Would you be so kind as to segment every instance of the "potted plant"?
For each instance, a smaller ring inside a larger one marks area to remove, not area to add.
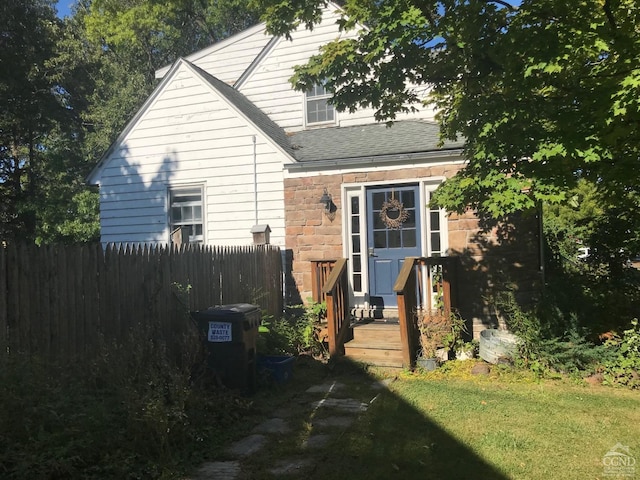
[[[458,350],[464,351],[466,356],[475,349],[472,344],[467,345],[463,338],[467,333],[467,328],[464,319],[456,312],[452,312],[447,316],[440,309],[433,312],[428,312],[419,318],[419,325],[421,353],[418,359],[418,366],[425,361],[422,359],[436,359],[436,362],[446,361],[456,355]]]

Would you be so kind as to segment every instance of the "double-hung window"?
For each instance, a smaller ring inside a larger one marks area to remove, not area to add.
[[[328,101],[332,96],[322,84],[317,84],[310,90],[305,93],[306,109],[306,124],[309,125],[324,123],[330,123],[335,121],[335,111],[333,105],[329,104]]]
[[[189,238],[189,243],[204,243],[203,226],[203,190],[201,186],[195,187],[181,187],[171,188],[169,192],[170,204],[170,229],[172,232],[179,227],[187,227]]]

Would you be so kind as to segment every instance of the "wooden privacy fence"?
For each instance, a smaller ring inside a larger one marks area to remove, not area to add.
[[[170,348],[176,337],[192,326],[187,312],[204,309],[217,304],[254,303],[273,316],[282,313],[282,272],[280,250],[276,247],[217,247],[193,245],[173,246],[110,246],[104,249],[98,244],[64,246],[0,245],[0,348],[2,353],[18,353],[55,360],[87,358],[98,347],[99,338],[123,341],[137,324],[152,326],[154,334]]]

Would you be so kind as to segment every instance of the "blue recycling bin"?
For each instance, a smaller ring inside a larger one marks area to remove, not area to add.
[[[223,383],[228,388],[252,392],[256,387],[256,345],[261,317],[260,309],[256,306],[251,304],[231,304],[211,307],[205,310],[197,311],[191,313],[205,339],[208,356],[207,365]]]

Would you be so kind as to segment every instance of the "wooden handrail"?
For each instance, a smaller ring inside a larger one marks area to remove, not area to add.
[[[397,297],[399,321],[403,351],[403,364],[409,368],[414,368],[419,346],[420,333],[418,326],[418,317],[420,312],[439,310],[448,319],[455,303],[452,285],[455,273],[454,264],[455,257],[407,257],[404,262],[394,285],[394,291]],[[428,267],[440,266],[441,278],[434,278],[433,271]]]
[[[322,292],[326,299],[327,309],[327,330],[330,356],[344,355],[344,343],[349,326],[348,315],[349,308],[348,301],[348,294],[347,259],[341,258],[336,261],[328,277],[324,286]]]
[[[311,271],[312,295],[313,301],[317,303],[321,303],[326,301],[326,297],[323,291],[323,289],[332,270],[336,262],[335,260],[312,260],[312,273]]]

